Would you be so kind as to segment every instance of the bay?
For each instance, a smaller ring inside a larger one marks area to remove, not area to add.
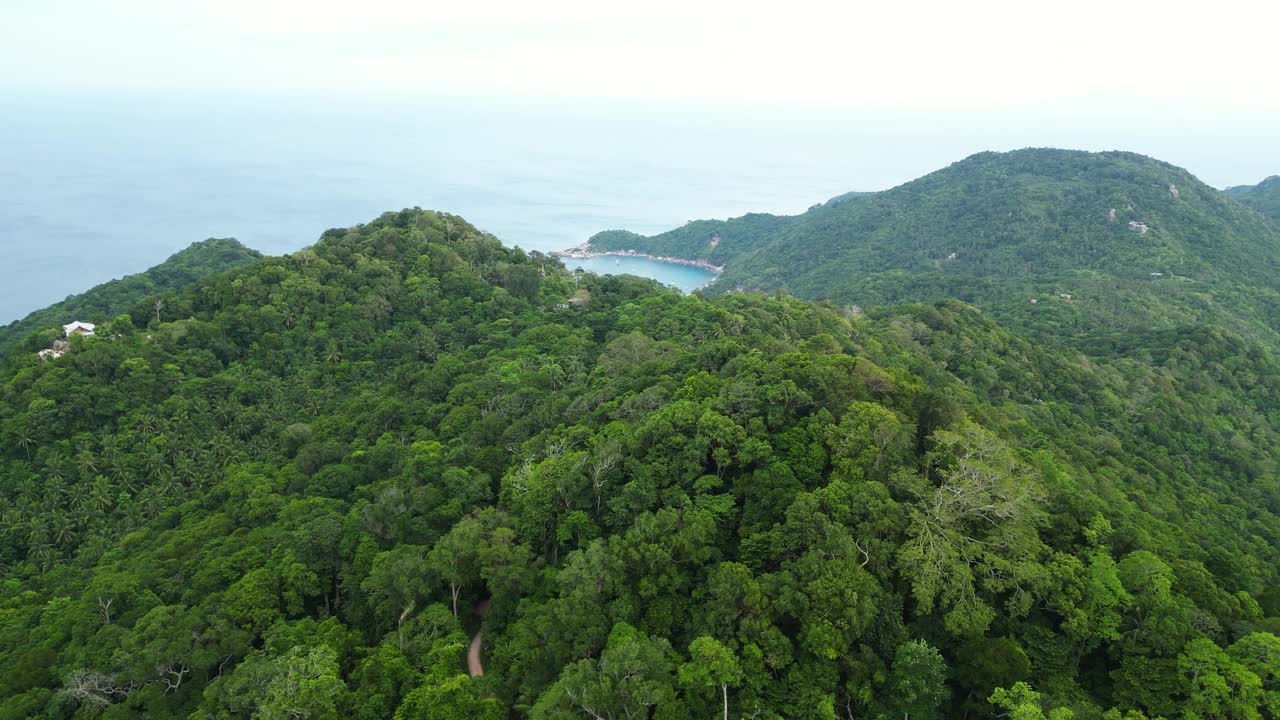
[[[585,259],[565,258],[566,267],[579,268],[602,275],[614,275],[629,274],[652,278],[686,292],[691,292],[704,286],[714,279],[715,273],[703,268],[660,261],[642,257],[626,257],[599,256]]]

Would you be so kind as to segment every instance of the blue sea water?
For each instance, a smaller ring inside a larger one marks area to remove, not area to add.
[[[715,274],[708,270],[697,267],[651,260],[646,258],[634,257],[596,256],[592,258],[575,260],[565,259],[566,265],[580,268],[602,275],[614,275],[629,274],[655,278],[664,283],[678,288],[685,292],[690,292],[706,285],[714,279]]]
[[[81,99],[9,99],[13,111],[0,114],[0,324],[112,278],[146,269],[194,241],[210,237],[233,237],[267,254],[287,253],[313,243],[325,229],[363,223],[388,210],[417,206],[457,213],[510,245],[545,251],[577,246],[599,230],[621,228],[654,233],[700,217],[738,215],[748,211],[797,212],[847,188],[844,169],[786,147],[763,149],[757,131],[726,132],[715,125],[673,117],[497,107],[304,101]],[[688,290],[706,283],[710,274],[698,268],[627,258],[625,268],[613,262],[585,261],[593,271],[639,273]]]
[[[288,253],[313,243],[325,229],[366,222],[384,211],[416,206],[456,213],[511,245],[546,251],[576,246],[598,230],[623,228],[644,233],[658,232],[697,218],[734,216],[753,211],[795,213],[847,190],[877,190],[901,183],[978,151],[1040,145],[1140,151],[1201,171],[1210,169],[1217,184],[1253,182],[1276,171],[1280,148],[1269,131],[1223,138],[1188,130],[1182,135],[1152,135],[1144,123],[1090,130],[1071,117],[949,116],[944,123],[931,113],[696,110],[681,106],[538,105],[333,98],[18,94],[0,87],[0,324],[101,282],[152,266],[192,242],[209,237],[234,237],[267,254]],[[591,270],[643,274],[686,289],[705,283],[705,271],[640,259],[588,261]]]

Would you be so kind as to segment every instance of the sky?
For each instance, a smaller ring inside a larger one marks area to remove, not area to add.
[[[1274,32],[1280,25],[1280,1],[1228,0],[1192,5],[1176,0],[1121,0],[920,2],[675,0],[617,3],[598,0],[497,1],[373,0],[0,0],[0,113],[8,99],[34,93],[82,97],[237,95],[322,98],[336,105],[372,97],[562,107],[590,106],[618,112],[675,108],[737,111],[736,124],[806,129],[813,125],[841,126],[856,116],[861,127],[902,137],[901,125],[920,133],[978,134],[992,148],[1021,143],[1150,152],[1187,167],[1215,186],[1253,182],[1280,171],[1280,104]],[[909,168],[914,173],[958,159],[939,155]],[[878,190],[880,177],[854,185]]]
[[[1027,107],[1105,109],[1110,102],[1129,108],[1150,101],[1166,107],[1184,102],[1194,114],[1226,108],[1252,122],[1274,119],[1280,110],[1280,92],[1276,92],[1274,29],[1280,25],[1280,2],[1198,2],[1193,13],[1171,0],[1073,0],[1069,2],[774,2],[667,0],[627,3],[578,0],[438,2],[387,0],[5,0],[0,5],[0,85],[93,89],[204,90],[315,93],[431,94],[483,98],[587,99],[959,110]]]

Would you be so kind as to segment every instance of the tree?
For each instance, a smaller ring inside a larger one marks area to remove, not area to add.
[[[274,657],[263,654],[255,654],[236,667],[230,675],[217,681],[206,690],[205,713],[196,717],[220,717],[218,710],[224,708],[233,712],[249,712],[254,720],[336,720],[339,699],[347,690],[341,679],[335,651],[327,646],[311,648],[297,645],[281,656]]]
[[[260,634],[280,616],[280,580],[267,568],[259,567],[246,574],[229,587],[224,598],[224,611],[228,617],[256,634]]]
[[[890,703],[905,720],[929,720],[937,716],[937,710],[947,695],[944,683],[946,679],[946,664],[938,650],[921,639],[899,644],[895,653],[889,689],[891,694]]]
[[[19,694],[33,688],[54,687],[58,679],[54,672],[57,656],[56,651],[46,647],[37,647],[24,652],[7,668],[0,675],[0,692],[11,695]]]
[[[632,718],[648,717],[654,707],[673,703],[675,698],[671,672],[665,658],[671,647],[664,641],[652,641],[630,625],[619,623],[612,628],[606,647],[598,659],[584,659],[566,666],[555,684],[540,697],[529,715],[534,720],[558,720],[579,717],[582,712],[594,720],[626,720]]]
[[[429,566],[426,554],[420,546],[400,545],[392,550],[379,553],[374,559],[368,574],[361,584],[362,589],[374,597],[376,604],[386,616],[394,613],[397,618],[397,630],[400,649],[404,649],[403,625],[427,594]]]
[[[1039,693],[1035,691],[1026,682],[1018,682],[1009,689],[997,688],[989,700],[991,704],[1006,711],[1009,720],[1071,720],[1075,714],[1068,708],[1054,708],[1046,714],[1041,704]]]
[[[62,694],[78,703],[99,709],[107,707],[113,703],[128,697],[137,687],[136,685],[119,683],[114,675],[87,669],[80,669],[67,676],[63,683]]]
[[[599,366],[607,373],[611,375],[625,374],[658,356],[659,351],[658,344],[650,337],[640,332],[634,332],[618,337],[608,343],[598,359]]]
[[[741,563],[733,562],[722,562],[711,571],[705,583],[697,590],[693,627],[699,632],[730,643],[737,635],[740,620],[745,615],[760,615],[764,613],[766,600],[750,569]]]
[[[457,674],[439,681],[429,680],[408,694],[395,712],[394,720],[500,720],[505,716],[501,705],[495,698],[483,698],[477,694],[474,681],[466,675]]]
[[[595,497],[595,516],[597,521],[601,520],[601,506],[603,490],[607,483],[610,472],[618,465],[622,458],[621,446],[617,441],[611,439],[603,441],[596,446],[591,455],[588,471]]]
[[[1188,717],[1205,719],[1228,718],[1247,720],[1258,720],[1261,716],[1260,710],[1264,697],[1261,679],[1243,663],[1237,661],[1208,638],[1198,638],[1189,642],[1178,658],[1178,668],[1184,680],[1186,701],[1184,706]]]
[[[852,404],[837,426],[828,428],[826,441],[831,450],[833,465],[842,478],[851,482],[866,479],[884,480],[885,470],[899,464],[911,441],[910,433],[903,425],[895,413],[879,404],[859,401]]]
[[[875,579],[861,564],[863,557],[850,537],[833,529],[829,539],[807,550],[798,560],[787,564],[777,578],[783,596],[776,604],[797,618],[801,623],[798,640],[803,647],[816,656],[833,662],[866,632],[874,620],[882,589]]]
[[[1036,534],[1040,490],[1032,474],[1016,458],[1011,449],[989,431],[966,421],[956,430],[937,430],[932,437],[936,448],[930,456],[931,472],[925,478],[903,477],[898,481],[919,501],[911,511],[909,538],[899,551],[899,567],[910,580],[920,612],[929,614],[940,600],[949,609],[945,617],[946,628],[957,635],[978,635],[986,629],[996,614],[979,592],[1019,588],[1014,607],[1028,607],[1032,597],[1021,588],[1020,576],[1037,568],[1045,548]]]
[[[453,614],[458,615],[458,599],[463,587],[479,579],[479,564],[478,555],[484,540],[484,528],[481,521],[472,516],[461,520],[433,546],[427,559],[429,569],[449,584]]]
[[[689,647],[690,661],[680,666],[679,675],[682,684],[692,687],[718,687],[722,696],[723,708],[723,720],[729,720],[729,703],[728,692],[730,687],[736,687],[743,679],[742,671],[737,658],[732,652],[717,640],[706,636],[701,636],[693,641]]]
[[[182,606],[159,606],[152,609],[135,624],[133,633],[128,636],[121,651],[116,654],[116,665],[128,668],[128,676],[142,682],[158,682],[167,694],[178,691],[192,671],[214,661],[210,653],[203,650],[202,628],[192,613]]]
[[[966,710],[982,711],[997,687],[1011,687],[1029,676],[1031,671],[1030,659],[1017,641],[1011,637],[982,638],[969,639],[954,650],[953,671],[953,681],[964,693],[961,699]]]
[[[351,720],[385,720],[394,714],[404,695],[421,683],[421,673],[410,664],[409,660],[396,644],[384,642],[372,650],[356,667],[351,674],[349,681],[352,691],[343,714]]]
[[[1249,634],[1233,643],[1227,651],[1230,656],[1259,677],[1263,686],[1264,697],[1263,704],[1271,718],[1280,717],[1280,638],[1270,633],[1255,632]]]

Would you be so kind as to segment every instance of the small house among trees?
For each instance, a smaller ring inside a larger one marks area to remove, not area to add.
[[[78,321],[74,321],[63,326],[64,334],[68,338],[74,335],[93,336],[96,325],[92,323],[87,323]]]

